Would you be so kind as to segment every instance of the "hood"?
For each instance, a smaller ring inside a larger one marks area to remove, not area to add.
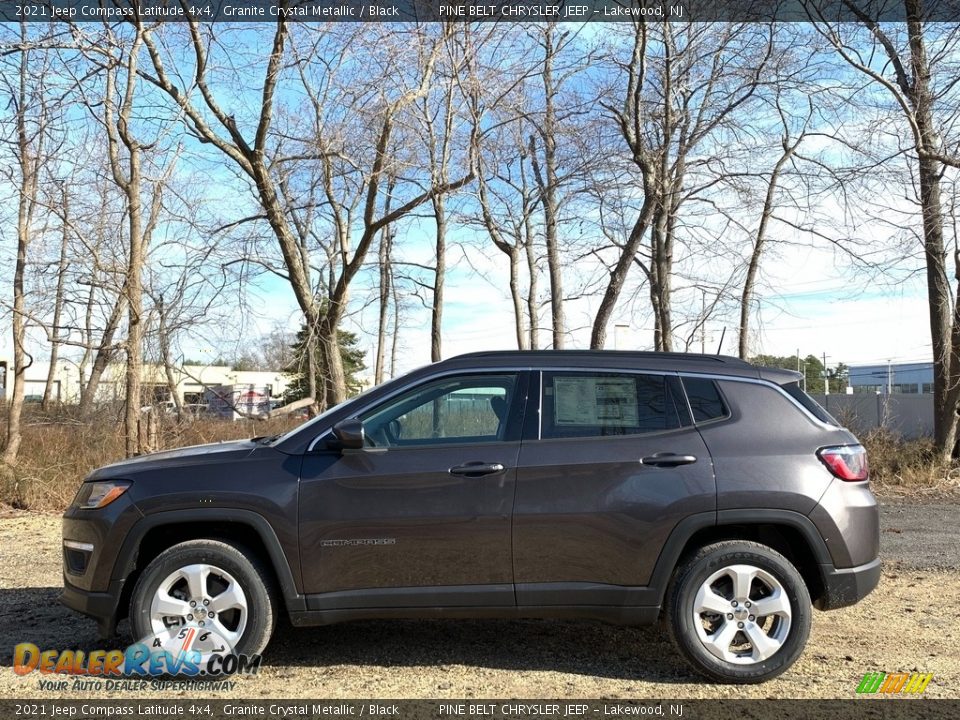
[[[145,454],[119,461],[96,470],[87,478],[91,480],[106,477],[120,477],[126,472],[135,472],[159,466],[171,466],[221,461],[227,457],[238,457],[248,454],[258,447],[257,443],[248,439],[233,441],[212,443],[185,447]]]

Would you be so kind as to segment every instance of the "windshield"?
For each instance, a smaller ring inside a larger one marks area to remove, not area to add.
[[[786,383],[781,386],[787,393],[801,404],[806,409],[818,419],[822,422],[839,427],[839,423],[818,403],[811,397],[801,389],[798,381]]]

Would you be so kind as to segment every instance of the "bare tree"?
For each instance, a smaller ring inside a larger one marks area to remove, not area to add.
[[[504,152],[515,157],[517,162],[494,160],[499,172],[494,188],[484,174],[481,159],[478,186],[478,200],[482,223],[494,246],[508,257],[509,287],[513,308],[515,332],[518,349],[536,349],[539,345],[538,329],[537,269],[535,244],[536,232],[533,216],[539,204],[539,192],[532,186],[530,162],[527,143],[521,137],[518,142],[507,147]],[[521,281],[520,273],[525,259],[528,278],[526,297]],[[488,144],[485,154],[496,156],[499,152]]]
[[[142,277],[151,238],[159,220],[164,186],[175,164],[176,152],[163,170],[164,177],[154,180],[152,184],[144,177],[144,149],[155,147],[156,139],[147,143],[138,135],[134,118],[138,97],[140,55],[147,32],[142,24],[136,23],[131,41],[113,37],[113,47],[106,48],[107,56],[103,58],[103,45],[88,55],[106,78],[102,102],[102,123],[107,135],[109,165],[113,180],[123,193],[126,200],[127,261],[122,292],[127,310],[127,321],[124,424],[126,453],[130,457],[140,452],[141,387],[143,374],[144,316]],[[143,202],[149,188],[147,206]]]
[[[808,125],[813,115],[813,107],[812,100],[808,106],[809,110],[803,126],[796,137],[791,137],[790,123],[778,96],[776,106],[783,128],[783,134],[781,140],[782,151],[770,171],[758,224],[750,252],[740,298],[740,311],[738,347],[739,357],[748,360],[749,350],[749,337],[751,306],[761,262],[767,241],[768,228],[776,208],[776,193],[784,170],[791,161],[808,133]]]
[[[278,88],[282,80],[289,39],[289,25],[281,18],[277,23],[262,82],[262,90],[251,143],[238,118],[222,108],[210,79],[214,72],[208,53],[218,30],[188,21],[189,45],[196,59],[189,82],[178,79],[169,68],[153,29],[144,31],[144,41],[153,62],[153,73],[145,77],[167,94],[182,112],[190,132],[216,148],[251,181],[265,218],[278,242],[288,280],[311,332],[316,332],[325,379],[325,399],[330,406],[343,400],[347,391],[336,333],[346,313],[350,286],[365,261],[367,252],[381,230],[439,195],[451,192],[472,181],[472,171],[460,178],[416,192],[395,205],[388,214],[379,215],[385,178],[392,172],[391,147],[398,120],[432,87],[434,69],[444,43],[415,37],[414,48],[423,52],[415,65],[418,75],[408,86],[397,88],[388,74],[362,81],[358,73],[349,77],[350,88],[335,87],[338,73],[316,45],[329,40],[340,42],[339,54],[348,58],[345,48],[366,38],[340,25],[329,37],[312,35],[293,63],[315,131],[300,148],[293,149],[290,134],[283,137],[291,151],[280,156],[269,145],[277,141],[274,124]],[[334,240],[337,268],[327,274],[322,302],[311,279],[311,267],[290,218],[290,210],[279,187],[277,169],[286,163],[320,165],[321,185]],[[360,140],[365,154],[361,157],[328,130],[328,126],[344,122],[342,111],[352,104],[358,113],[350,121],[370,118],[372,141]],[[357,160],[363,163],[353,168],[362,178],[342,194],[335,191],[345,169]],[[409,38],[401,32],[395,39],[388,34],[381,38],[385,50],[400,47]],[[355,245],[348,220],[353,221],[354,199],[359,199],[359,225]],[[399,64],[390,64],[394,77]]]
[[[637,264],[644,274],[654,318],[654,346],[658,351],[673,349],[672,294],[680,208],[690,195],[685,189],[691,167],[699,161],[694,153],[730,120],[733,113],[744,108],[764,81],[768,65],[774,56],[774,30],[769,26],[723,25],[691,25],[678,28],[669,22],[656,25],[635,23],[626,59],[612,58],[623,77],[618,99],[605,99],[604,105],[613,117],[638,173],[642,201],[626,237],[616,244],[616,253],[592,328],[591,347],[604,347],[607,329],[632,265]],[[645,239],[648,243],[645,253],[641,253]]]
[[[544,218],[547,261],[550,283],[552,330],[553,349],[563,349],[565,341],[565,324],[563,304],[563,287],[560,254],[558,243],[558,177],[557,144],[558,122],[556,105],[559,89],[554,74],[556,56],[562,49],[563,41],[570,33],[563,33],[557,42],[557,23],[549,23],[543,27],[542,41],[543,55],[542,75],[544,106],[543,116],[538,135],[543,148],[543,170],[538,161],[537,138],[531,134],[530,143],[532,165],[539,188]]]
[[[953,152],[944,136],[956,126],[956,56],[960,31],[956,26],[928,23],[921,0],[903,0],[905,23],[884,24],[852,2],[845,4],[859,21],[859,26],[827,23],[820,15],[816,27],[850,66],[885,91],[908,128],[912,169],[919,185],[917,198],[921,219],[934,373],[934,440],[940,459],[945,462],[956,455],[958,435],[958,403],[960,399],[960,305],[950,286],[947,263],[941,183],[946,167],[960,168],[957,137],[952,138]],[[960,284],[960,255],[954,252],[954,273]],[[930,51],[931,36],[935,36],[935,50]]]
[[[48,154],[51,114],[50,102],[43,81],[46,70],[42,63],[33,63],[34,54],[29,47],[27,25],[21,22],[19,37],[22,50],[9,56],[15,64],[10,73],[3,73],[3,82],[12,116],[12,138],[7,142],[12,162],[8,177],[16,191],[16,257],[13,275],[13,291],[11,324],[13,354],[12,383],[13,389],[7,409],[6,441],[2,457],[3,466],[14,468],[17,464],[21,440],[21,418],[25,392],[25,373],[33,360],[26,348],[27,309],[26,280],[28,257],[35,230],[34,224],[39,205],[40,175],[50,158]],[[15,479],[13,493],[14,500],[20,499],[20,489]],[[8,369],[7,384],[12,373]]]

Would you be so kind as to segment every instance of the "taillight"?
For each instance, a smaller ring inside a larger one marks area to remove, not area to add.
[[[868,479],[869,471],[866,452],[862,446],[858,445],[840,446],[822,448],[816,453],[820,459],[837,478],[846,481],[862,481]]]

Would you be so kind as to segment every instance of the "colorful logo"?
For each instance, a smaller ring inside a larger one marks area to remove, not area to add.
[[[878,693],[893,694],[922,694],[934,675],[928,673],[895,673],[887,674],[883,672],[868,672],[863,677],[856,690],[857,694],[874,694]]]
[[[262,656],[237,654],[225,639],[214,632],[190,625],[172,629],[170,633],[148,637],[124,649],[94,650],[87,652],[80,650],[42,650],[33,643],[21,643],[15,646],[13,668],[16,675],[26,675],[32,672],[108,677],[215,676],[258,673]]]

